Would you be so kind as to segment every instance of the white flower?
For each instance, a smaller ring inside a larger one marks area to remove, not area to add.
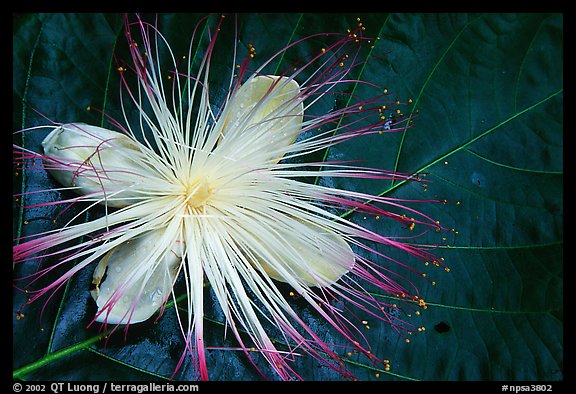
[[[186,352],[194,356],[202,379],[208,379],[203,331],[204,281],[208,281],[223,311],[227,325],[246,351],[254,346],[284,380],[300,377],[290,366],[291,352],[305,352],[347,376],[348,372],[336,352],[301,320],[274,281],[287,283],[358,350],[377,360],[359,340],[348,315],[331,304],[333,297],[345,300],[379,319],[389,321],[401,331],[406,329],[399,320],[386,312],[392,305],[367,293],[359,281],[364,280],[392,295],[406,297],[411,292],[388,278],[386,270],[355,253],[350,245],[379,254],[364,244],[364,240],[397,247],[421,259],[435,259],[429,253],[403,242],[374,233],[335,214],[333,208],[355,209],[386,216],[412,227],[418,222],[438,229],[436,221],[405,207],[416,219],[388,212],[376,204],[389,204],[402,208],[401,202],[303,181],[317,176],[401,179],[403,175],[333,163],[295,162],[285,159],[304,158],[308,154],[358,136],[390,129],[390,118],[355,128],[345,120],[354,115],[364,118],[377,111],[376,97],[321,116],[307,116],[307,111],[339,84],[345,83],[349,67],[341,67],[342,59],[334,54],[357,44],[359,35],[342,35],[329,50],[322,50],[323,67],[299,83],[295,82],[302,69],[312,68],[312,60],[290,75],[261,75],[260,69],[247,77],[243,72],[231,85],[231,89],[220,111],[213,112],[208,78],[211,53],[218,34],[212,34],[209,48],[196,75],[175,71],[174,92],[169,100],[153,55],[157,53],[148,34],[152,27],[138,20],[142,37],[141,46],[134,45],[132,29],[128,37],[139,85],[138,94],[129,93],[140,112],[140,123],[127,125],[123,133],[79,123],[55,126],[42,143],[44,165],[63,186],[80,194],[75,200],[106,206],[106,215],[81,224],[71,224],[14,246],[15,261],[27,261],[52,253],[61,255],[58,265],[77,260],[77,264],[47,288],[39,290],[32,299],[60,286],[74,274],[89,265],[95,265],[92,295],[98,307],[95,320],[107,324],[133,324],[149,319],[165,306],[179,277],[186,286],[186,317],[176,308],[186,341]],[[280,351],[270,338],[264,323],[274,325],[284,334],[289,351]],[[71,239],[83,239],[76,246],[57,249]],[[314,134],[309,132],[330,124],[331,130]],[[252,344],[245,344],[240,332],[247,332]],[[154,30],[158,44],[166,44],[161,34]],[[151,111],[145,111],[142,99],[147,100]],[[425,305],[418,297],[411,299]]]

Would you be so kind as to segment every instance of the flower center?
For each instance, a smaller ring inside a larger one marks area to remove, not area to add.
[[[193,179],[185,185],[184,195],[186,204],[189,208],[194,209],[207,205],[209,198],[213,195],[214,189],[210,184],[208,180],[205,177],[197,179]]]

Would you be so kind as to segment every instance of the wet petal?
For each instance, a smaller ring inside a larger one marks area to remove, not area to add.
[[[153,171],[144,166],[143,155],[136,142],[121,133],[94,126],[77,123],[63,125],[56,128],[43,140],[42,144],[50,173],[63,185],[67,187],[74,187],[79,194],[91,195],[112,207],[121,207],[129,205],[143,197],[136,186],[148,177],[153,176]]]
[[[114,248],[104,256],[96,268],[93,277],[93,283],[96,287],[91,293],[98,307],[96,321],[112,324],[130,324],[144,321],[151,317],[164,304],[171,292],[181,261],[181,252],[177,242],[173,247],[163,251],[159,248],[157,243],[161,235],[160,231],[153,231],[146,235],[124,243]]]
[[[299,95],[300,88],[297,82],[290,78],[268,75],[270,76],[257,76],[249,80],[238,89],[227,104],[222,120],[217,127],[221,127],[222,146],[226,147],[230,146],[233,150],[228,156],[238,158],[257,157],[261,160],[279,160],[286,152],[288,146],[292,144],[301,131],[304,111],[303,101]]]
[[[281,249],[277,249],[271,252],[279,257],[275,259],[259,259],[259,265],[271,278],[285,282],[289,282],[288,277],[294,277],[310,286],[324,287],[332,285],[345,274],[352,269],[355,261],[355,255],[349,245],[340,235],[329,229],[314,224],[297,221],[299,223],[294,226],[294,231],[282,231]]]

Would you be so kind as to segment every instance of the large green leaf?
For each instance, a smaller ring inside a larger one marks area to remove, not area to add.
[[[333,180],[335,185],[391,197],[448,200],[448,204],[418,205],[423,211],[456,231],[439,250],[451,272],[419,266],[437,285],[420,277],[411,277],[429,306],[413,323],[427,328],[407,343],[387,326],[375,322],[363,330],[376,354],[391,361],[391,372],[378,370],[355,354],[344,357],[361,380],[561,380],[563,376],[563,141],[563,16],[558,14],[244,14],[238,16],[239,49],[247,51],[249,42],[256,47],[258,61],[305,35],[326,31],[345,31],[361,17],[368,35],[380,36],[363,55],[366,62],[358,72],[360,78],[385,87],[398,99],[413,101],[406,114],[415,116],[413,126],[404,133],[372,135],[333,147],[326,158],[362,159],[369,166],[408,172],[427,171],[427,187],[413,183],[386,183],[362,180]],[[125,57],[122,16],[95,14],[44,14],[17,16],[13,38],[14,130],[47,123],[43,116],[58,122],[82,122],[105,126],[105,118],[95,107],[120,120],[116,59]],[[116,333],[105,340],[107,333],[87,326],[96,309],[87,290],[93,273],[83,271],[43,308],[42,301],[26,308],[23,316],[16,314],[27,296],[14,291],[13,355],[14,377],[28,380],[163,379],[171,375],[183,348],[175,314],[169,309],[159,321],[131,327],[127,334]],[[223,317],[213,305],[207,318],[208,363],[213,380],[248,380],[260,378],[240,351],[229,350],[235,343],[224,337]],[[14,230],[16,236],[59,226],[72,212],[61,213],[55,208],[20,209],[22,198],[14,203]],[[185,54],[192,30],[199,17],[193,15],[159,15],[158,25],[178,56]],[[19,171],[14,180],[16,192],[42,190],[56,186],[44,172]],[[306,379],[338,379],[335,375],[302,357],[298,362]],[[352,213],[349,218],[384,234],[400,231],[385,221]],[[214,75],[231,69],[231,49],[214,53]],[[304,306],[297,306],[309,325],[330,337],[328,326]],[[37,151],[42,134],[16,134],[17,143]],[[230,44],[235,22],[229,17],[222,30],[221,46]],[[58,199],[58,192],[27,195],[26,203]],[[193,366],[186,363],[176,379],[194,379]],[[15,277],[34,271],[35,267],[17,267]],[[216,87],[216,98],[224,96],[227,80]],[[423,244],[438,242],[438,237],[416,239]]]

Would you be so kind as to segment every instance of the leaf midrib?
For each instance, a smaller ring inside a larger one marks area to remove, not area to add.
[[[438,163],[444,161],[454,154],[469,147],[470,145],[483,138],[522,115],[527,113],[545,103],[558,95],[563,93],[563,87],[561,89],[553,93],[519,112],[512,115],[481,133],[480,134],[440,155],[435,159],[415,171],[416,174],[426,172],[429,168]],[[388,194],[411,181],[410,179],[397,182],[387,189],[376,195],[378,198]],[[356,211],[356,209],[351,209],[340,216],[344,218]],[[363,203],[367,204],[372,202],[372,200],[368,200]]]

